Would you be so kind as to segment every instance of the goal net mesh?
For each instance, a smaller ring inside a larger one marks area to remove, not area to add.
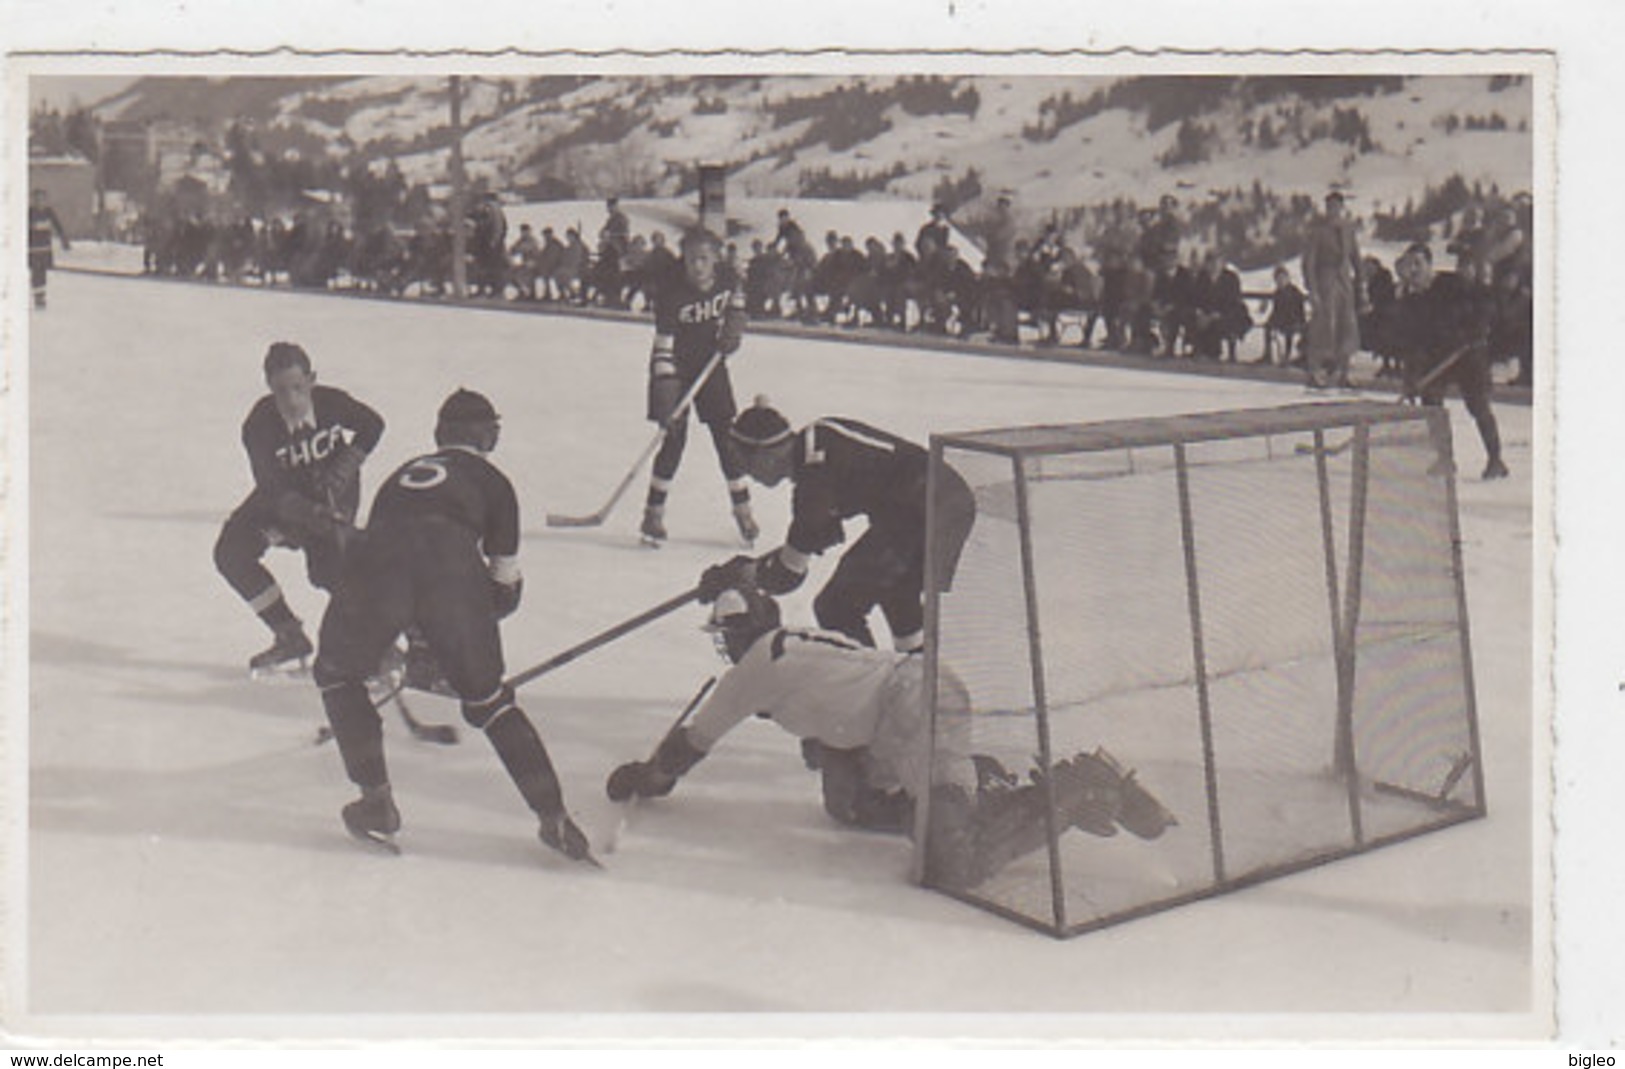
[[[1056,934],[1072,934],[1477,816],[1483,809],[1447,423],[1441,411],[1351,402],[1064,427],[1021,428],[933,438],[934,487],[949,468],[973,491],[977,514],[951,577],[938,564],[928,597],[934,780],[918,827],[919,868],[926,883]],[[1049,770],[1077,754],[1104,752],[1178,822],[1148,839],[1117,822],[1110,837],[1087,832]],[[944,875],[928,858],[953,851],[981,851],[991,859]],[[949,787],[975,800],[978,835],[967,835],[965,806],[938,805]],[[955,525],[932,518],[932,560],[946,560],[940,538]],[[1037,803],[1037,816],[1024,827],[1010,812]]]

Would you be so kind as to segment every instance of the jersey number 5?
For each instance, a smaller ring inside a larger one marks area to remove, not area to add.
[[[437,457],[427,457],[414,461],[399,475],[398,484],[408,490],[426,490],[444,483],[448,477],[448,471],[444,461]]]

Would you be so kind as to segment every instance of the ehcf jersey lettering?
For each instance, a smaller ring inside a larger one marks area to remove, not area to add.
[[[731,295],[729,290],[725,289],[708,298],[683,304],[678,310],[678,322],[691,325],[721,320],[727,306]]]
[[[343,428],[337,424],[316,432],[305,438],[296,440],[276,449],[275,454],[280,464],[289,469],[320,463],[345,443]]]

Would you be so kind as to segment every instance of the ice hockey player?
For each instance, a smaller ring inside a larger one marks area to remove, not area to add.
[[[790,530],[783,545],[755,560],[743,555],[707,569],[700,581],[700,600],[706,601],[728,586],[751,581],[768,594],[788,594],[804,581],[811,557],[845,541],[843,522],[861,514],[869,521],[867,531],[846,551],[813,604],[818,626],[840,633],[867,647],[876,646],[867,618],[877,605],[885,617],[896,649],[907,653],[922,648],[929,455],[922,447],[851,418],[825,417],[794,433],[785,418],[761,397],[734,421],[731,434],[746,473],[770,488],[789,478],[794,484]],[[975,497],[963,481],[947,467],[938,490],[941,555],[936,570],[942,589],[948,590],[962,546],[975,520]]]
[[[50,204],[45,190],[36,189],[32,191],[28,214],[29,253],[28,258],[34,307],[42,309],[46,307],[46,292],[48,272],[53,265],[53,236],[60,241],[65,252],[71,250],[71,243],[59,218]]]
[[[655,459],[640,532],[646,545],[658,546],[668,538],[664,520],[667,497],[684,453],[688,424],[687,413],[675,412],[681,398],[691,388],[713,356],[720,353],[725,361],[714,370],[694,398],[693,409],[709,430],[728,489],[739,537],[749,546],[760,533],[751,510],[749,489],[727,431],[737,411],[726,359],[740,347],[746,315],[743,287],[721,261],[721,241],[705,229],[691,229],[680,239],[680,274],[660,281],[655,297],[655,336],[650,359],[647,417],[668,430]]]
[[[388,477],[375,496],[363,541],[350,559],[346,579],[324,613],[314,674],[348,777],[363,794],[341,811],[346,827],[356,838],[391,846],[400,821],[387,774],[380,719],[364,684],[400,635],[412,626],[420,630],[461,703],[464,721],[485,734],[523,798],[538,818],[540,841],[574,859],[592,861],[588,841],[565,810],[561,787],[544,743],[506,685],[499,622],[519,606],[523,584],[517,557],[520,535],[519,506],[510,480],[486,458],[499,438],[500,420],[489,399],[476,392],[459,388],[441,406],[434,435],[438,451],[410,460]]]
[[[1494,300],[1487,288],[1456,272],[1433,270],[1431,251],[1425,243],[1414,243],[1395,264],[1405,289],[1394,318],[1396,346],[1404,362],[1405,396],[1428,406],[1440,406],[1451,383],[1457,386],[1478,429],[1487,457],[1481,478],[1494,481],[1510,474],[1502,458],[1500,434],[1490,399],[1491,377],[1488,338],[1494,315]]]
[[[263,361],[263,373],[271,392],[255,404],[241,427],[255,488],[224,522],[213,551],[216,569],[274,633],[271,646],[250,658],[250,669],[259,672],[302,661],[312,653],[312,645],[274,577],[261,562],[270,546],[283,546],[304,551],[309,581],[330,594],[340,578],[342,557],[351,536],[360,498],[359,471],[383,433],[384,421],[378,413],[343,390],[318,384],[308,354],[297,344],[280,340],[270,345]]]
[[[704,703],[660,743],[650,760],[622,764],[610,774],[605,788],[612,801],[665,796],[732,728],[753,715],[763,715],[803,741],[803,752],[816,753],[826,813],[843,825],[874,831],[913,834],[915,801],[929,788],[932,807],[926,882],[955,887],[973,886],[1048,840],[1046,788],[1053,793],[1058,835],[1075,826],[1094,835],[1113,836],[1120,826],[1151,840],[1176,822],[1170,812],[1103,750],[1082,752],[1053,764],[1048,775],[1033,768],[1025,785],[989,754],[966,755],[944,735],[938,739],[935,774],[931,771],[922,657],[863,648],[837,633],[783,627],[775,600],[749,587],[730,587],[716,596],[708,626],[728,667]],[[962,689],[949,684],[945,692],[960,695],[938,710],[939,723],[963,722],[970,704]]]

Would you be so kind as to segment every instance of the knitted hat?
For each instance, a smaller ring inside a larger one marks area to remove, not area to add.
[[[752,406],[746,409],[737,416],[730,429],[730,435],[736,442],[749,447],[762,448],[774,446],[788,440],[793,432],[786,418],[770,405],[765,396],[758,396]]]

